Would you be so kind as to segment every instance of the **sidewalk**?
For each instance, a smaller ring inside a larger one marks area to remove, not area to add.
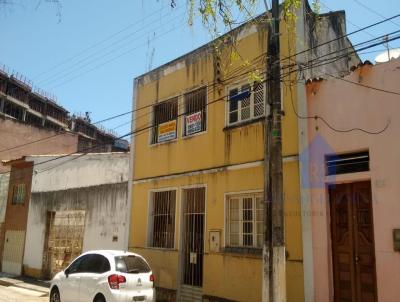
[[[39,280],[33,278],[21,276],[15,276],[3,273],[0,273],[0,286],[4,286],[27,295],[30,295],[38,297],[44,297],[49,295],[49,291],[50,283],[49,281]]]

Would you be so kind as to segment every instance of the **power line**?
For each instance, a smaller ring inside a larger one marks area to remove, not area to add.
[[[52,87],[53,88],[59,87],[71,81],[103,66],[118,59],[123,56],[124,56],[141,47],[147,45],[147,41],[146,41],[130,49],[125,52],[102,63],[95,66],[95,67],[85,71],[71,78]],[[51,79],[50,82],[56,81],[59,79],[61,79],[77,70],[79,70],[86,66],[90,65],[91,63],[96,61],[97,60],[91,61],[91,62],[79,67],[75,70],[66,74],[65,74],[60,77],[56,77],[55,79]],[[180,27],[176,25],[174,27],[167,31],[161,34],[154,37],[153,36],[153,41],[165,35],[178,28]],[[112,50],[112,52],[108,52],[107,54],[100,57],[101,58],[113,52]],[[247,22],[251,19],[241,22],[242,24]],[[184,23],[183,21],[182,24]]]
[[[151,104],[152,105],[148,105],[141,108],[137,108],[136,110],[133,110],[102,120],[94,123],[94,124],[110,120],[122,116],[147,108],[154,106]],[[64,133],[58,133],[60,134],[53,135],[49,137],[34,141],[17,146],[15,146],[11,148],[0,150],[0,152],[2,152],[14,149],[21,147],[51,138],[55,136],[63,134]],[[315,60],[321,58],[319,57],[307,63],[311,68],[315,67],[322,66],[322,64],[318,65],[309,65],[309,63]],[[341,57],[331,58],[327,59],[331,62],[327,62],[332,64],[332,60],[338,60],[336,59]],[[364,42],[357,44],[359,45],[364,44],[367,42],[372,41],[377,39],[375,39]],[[224,83],[225,82],[232,79],[233,77],[229,78],[224,79]],[[234,76],[235,78],[240,76],[244,74],[245,73],[241,73],[241,74]],[[397,92],[395,92],[385,91],[385,92],[397,94]],[[321,57],[335,53],[336,51],[335,52],[321,56]],[[124,123],[124,124],[117,126],[119,127],[124,125],[128,123]],[[362,48],[365,49],[369,48],[372,46],[367,46],[369,47]],[[375,44],[377,45],[382,44],[382,42]],[[300,71],[302,71],[298,69],[294,72]],[[249,71],[244,72],[248,74]],[[347,56],[348,54],[344,55]],[[301,69],[304,69],[304,65],[303,68]],[[134,121],[133,119],[132,122]]]
[[[105,65],[110,63],[128,54],[144,45],[146,45],[146,42],[145,42],[141,44],[124,52],[115,57],[112,58],[100,64],[99,64],[94,67],[68,79],[52,87],[54,90],[54,88],[62,86],[88,73],[104,66]],[[167,31],[153,38],[155,40],[171,32],[177,28],[179,27],[175,26]]]
[[[346,18],[346,21],[350,24],[359,29],[361,28],[361,27],[354,23],[348,18]],[[331,11],[333,11],[330,7],[326,5],[323,1],[319,0],[320,3],[325,7]],[[365,35],[366,34],[374,38],[375,36],[370,33],[371,32],[365,31]]]
[[[346,132],[350,132],[358,130],[368,134],[379,134],[384,132],[388,128],[390,123],[387,124],[384,129],[375,132],[367,130],[361,128],[341,129],[336,128],[331,125],[326,119],[320,116],[315,116],[303,117],[298,114],[294,107],[293,101],[293,97],[291,94],[291,99],[294,112],[298,118],[319,119],[327,125],[331,130],[343,133]],[[135,136],[142,134],[144,131],[149,130],[157,126],[158,125],[150,125],[138,129],[122,136],[119,139],[130,135]],[[205,107],[225,99],[230,95],[227,94],[212,101],[206,104]],[[76,154],[75,152],[67,155],[60,156],[56,158],[51,159],[51,160],[39,163],[41,164],[71,155]],[[85,151],[90,150],[98,147],[100,145],[96,145],[91,147],[83,150]],[[186,115],[186,112],[182,112],[184,113],[178,114],[176,118]],[[290,72],[283,76],[285,76],[300,70],[295,70]],[[312,68],[316,66],[312,65],[307,68]],[[261,82],[264,83],[269,79],[266,79]],[[143,117],[152,113],[146,113]],[[9,171],[4,173],[0,173],[0,174],[10,173]],[[147,105],[148,106],[152,106],[155,104]],[[84,153],[85,155],[89,153]],[[332,62],[327,62],[330,63]]]
[[[380,130],[376,131],[372,131],[357,127],[350,128],[346,129],[340,129],[333,126],[323,117],[319,115],[307,116],[303,116],[298,113],[294,105],[291,85],[289,85],[290,92],[291,96],[291,106],[294,113],[297,117],[299,119],[309,119],[320,120],[329,128],[333,131],[335,132],[342,133],[348,133],[356,131],[358,131],[371,135],[377,135],[381,134],[387,130],[390,125],[390,120],[388,121],[384,127]]]
[[[93,68],[79,74],[78,75],[71,78],[52,87],[53,88],[55,88],[63,85],[71,81],[103,66],[129,53],[143,45],[139,45],[139,46],[129,50],[103,63],[98,65]],[[343,38],[347,36],[352,35],[359,32],[372,27],[383,23],[391,20],[400,16],[400,15],[397,15],[392,17],[381,21],[359,29],[350,33],[326,42],[315,46],[309,49],[304,51],[304,52],[312,50],[319,47],[335,41]],[[290,58],[291,57],[287,57],[281,60],[290,59]],[[168,33],[173,30],[164,33],[163,35]]]
[[[157,126],[158,125],[150,125],[135,130],[128,133],[117,138],[117,139],[121,139],[128,136],[132,136],[137,135],[144,132],[145,131],[153,128]],[[78,153],[74,152],[73,152],[72,153],[61,155],[57,157],[32,165],[35,166],[42,165],[46,163],[55,161],[55,160],[64,158]],[[207,103],[204,107],[206,107],[225,99],[228,95],[223,95],[223,96],[216,99],[212,101]],[[102,143],[104,144],[97,144],[93,146],[83,149],[83,151],[89,151],[99,147],[99,146],[103,145],[107,145],[107,143]],[[187,114],[184,112],[182,113],[177,115],[176,118],[178,118]],[[8,174],[12,171],[1,172],[0,175],[7,174]],[[27,168],[22,168],[25,169],[30,169],[31,167]],[[85,152],[84,154],[90,154],[86,152]]]
[[[42,80],[37,83],[43,85],[48,85],[48,83],[54,82],[64,78],[73,73],[102,59],[119,51],[124,47],[129,46],[132,41],[137,41],[147,36],[151,32],[153,32],[159,29],[164,29],[167,24],[176,21],[176,16],[171,17],[166,24],[162,24],[154,28],[149,30],[138,36],[134,35],[142,30],[147,29],[155,22],[150,22],[142,27],[136,31],[123,37],[115,42],[89,55],[58,72],[56,72],[51,75],[43,80]],[[111,47],[111,50],[104,53],[103,52]],[[169,16],[169,14],[167,14],[162,17]],[[126,39],[130,37],[133,39]],[[122,43],[119,47],[118,45]],[[181,14],[181,16],[185,14]]]
[[[336,41],[363,31],[367,29],[371,28],[389,21],[396,18],[400,17],[400,13],[396,15],[386,19],[369,25],[344,35],[340,36],[336,38],[311,47],[311,48],[301,51],[293,55],[289,55],[281,60],[286,60],[296,56],[307,52]]]
[[[375,87],[371,86],[356,82],[351,81],[340,77],[338,77],[334,75],[325,73],[325,75],[348,83],[366,88],[381,92],[392,94],[400,96],[400,92],[391,91]]]
[[[356,3],[373,14],[375,14],[375,15],[384,19],[386,19],[386,17],[375,10],[367,6],[361,2],[357,0],[352,0]],[[397,23],[392,20],[390,22],[395,25],[399,27],[400,27],[400,24]]]
[[[43,75],[48,73],[61,66],[62,66],[71,61],[75,58],[80,56],[82,54],[104,43],[105,42],[114,38],[121,33],[126,31],[130,28],[141,23],[141,21],[137,21],[137,22],[132,23],[115,32],[111,34],[105,38],[97,42],[78,52],[70,57],[67,58],[56,65],[53,66],[47,70],[33,77],[35,78],[39,78]],[[165,11],[165,8],[162,8],[143,18],[146,19],[146,20],[152,16],[164,11]],[[179,10],[183,6],[178,6],[175,10]]]
[[[154,106],[151,104],[149,105],[122,113],[93,123],[94,124],[95,124],[107,121],[141,110]],[[0,152],[8,151],[14,149],[38,142],[48,139],[58,135],[64,134],[64,132],[54,135],[41,139],[16,146],[6,149],[0,150]],[[338,52],[339,51],[334,51],[334,52],[323,55],[312,60],[306,63],[312,67],[310,68],[326,65],[323,63],[320,65],[310,65],[310,62],[316,61],[316,60],[321,58]],[[252,71],[247,71],[224,79],[223,82],[226,82],[233,79],[241,76]],[[343,57],[343,55],[335,58],[331,58],[327,59],[329,60],[328,64],[333,62],[331,60],[335,60],[348,56],[347,52]],[[379,39],[377,38],[375,39],[369,40],[358,44],[356,45],[361,45],[374,40]],[[257,61],[262,58],[258,57],[251,61]],[[121,127],[129,123],[127,122],[123,124],[116,127]],[[304,66],[300,69],[302,70],[296,70],[298,71],[305,70]],[[382,42],[381,42],[376,44],[382,44]],[[347,48],[351,48],[353,47],[349,47]],[[238,69],[240,69],[239,66]]]
[[[390,35],[392,35],[400,33],[400,30],[399,30],[386,34],[354,45],[351,45],[345,48],[341,48],[334,51],[330,53],[322,55],[313,59],[310,60],[306,63],[308,64],[311,62],[317,61],[320,59],[331,55],[337,53],[343,53],[343,57],[343,58],[349,56],[349,55],[358,53],[358,51],[360,51],[381,45],[389,41],[393,41],[398,39],[400,37],[393,37],[389,38]],[[359,46],[376,41],[380,41],[374,44],[369,46],[364,47],[356,50],[355,47]],[[288,65],[283,67],[283,69],[289,67],[290,65]],[[378,40],[385,38],[385,41],[381,41]],[[347,51],[345,50],[350,50],[349,52],[345,53],[342,52]],[[297,63],[293,63],[292,65],[297,65]]]
[[[326,119],[321,116],[310,116],[304,117],[299,115],[295,109],[293,102],[292,90],[290,86],[291,98],[292,106],[295,114],[298,118],[305,119],[319,119],[325,124],[332,130],[334,131],[343,133],[355,131],[360,131],[368,134],[375,135],[383,133],[390,125],[390,120],[383,129],[375,132],[367,130],[361,128],[341,129],[336,128],[331,125]],[[119,139],[129,136],[136,136],[146,132],[143,131],[150,130],[158,125],[149,125],[128,133],[118,138]],[[34,166],[41,165],[50,162],[76,154],[76,152],[68,154],[59,156],[55,158],[50,159],[46,161],[35,164]],[[228,94],[216,99],[206,104],[204,107],[214,104],[222,100],[224,100],[230,95]],[[83,150],[86,151],[91,150],[105,144],[98,144],[94,146],[88,148]],[[59,166],[69,161],[77,159],[75,158],[69,160],[59,164],[53,167]],[[186,115],[184,111],[182,114],[178,114],[176,118]],[[78,155],[80,157],[89,154],[88,152]],[[299,70],[294,70],[285,75],[286,76],[294,72],[296,72]],[[0,175],[10,173],[10,171],[0,173]],[[269,79],[265,79],[260,83],[265,83]],[[51,168],[43,170],[43,172],[51,169]],[[312,68],[315,66],[311,66],[307,68]],[[150,114],[149,112],[144,115]],[[153,104],[147,106],[153,106]],[[41,174],[41,171],[37,172]]]

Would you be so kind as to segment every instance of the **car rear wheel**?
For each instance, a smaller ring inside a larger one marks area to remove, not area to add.
[[[61,302],[60,297],[60,296],[59,292],[57,288],[56,288],[52,290],[50,296],[50,302]]]
[[[94,300],[94,302],[106,302],[105,298],[100,294],[96,296]]]

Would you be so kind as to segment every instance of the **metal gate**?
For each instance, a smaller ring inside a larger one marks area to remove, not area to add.
[[[58,272],[66,268],[70,263],[74,259],[81,254],[82,250],[85,219],[85,211],[59,211],[55,212],[48,212],[47,215],[46,236],[43,257],[43,272],[46,277],[51,278]]]
[[[202,293],[201,289],[203,280],[203,264],[204,240],[205,188],[203,187],[199,188],[184,189],[183,192],[183,277],[183,284],[181,288],[181,301],[201,301],[202,297]]]
[[[2,261],[2,270],[3,272],[17,275],[21,275],[24,251],[25,237],[25,230],[6,230],[5,235],[4,249]]]

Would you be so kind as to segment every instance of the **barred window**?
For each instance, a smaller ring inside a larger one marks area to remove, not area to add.
[[[174,248],[175,220],[175,215],[176,193],[175,189],[170,191],[153,192],[151,202],[151,214],[150,221],[151,219],[150,244],[151,247],[166,248]]]
[[[227,110],[228,118],[227,116],[228,125],[236,124],[263,116],[265,111],[265,85],[262,83],[254,83],[253,85],[247,84],[237,87],[233,88],[229,90],[229,96],[228,101]]]
[[[237,194],[228,196],[227,201],[226,212],[227,221],[226,240],[227,246],[234,247],[246,247],[261,248],[263,243],[263,203],[262,194],[258,193],[259,194]]]
[[[206,130],[207,114],[207,91],[206,87],[204,87],[188,93],[184,95],[185,116],[184,117],[184,136],[189,136]]]
[[[13,191],[12,204],[24,204],[25,198],[25,184],[17,184],[13,186]]]
[[[177,135],[177,128],[178,106],[178,98],[174,98],[167,101],[158,104],[153,107],[153,123],[152,136],[151,143],[153,144],[167,141],[171,140],[176,139]]]

